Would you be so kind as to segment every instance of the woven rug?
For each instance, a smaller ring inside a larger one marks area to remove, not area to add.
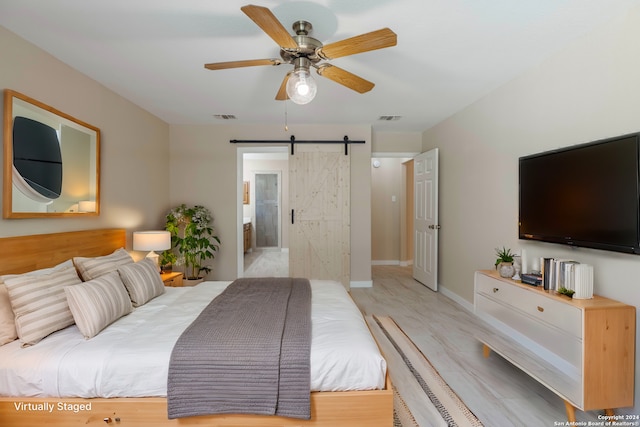
[[[366,320],[387,361],[390,376],[394,389],[394,427],[420,427],[437,426],[482,427],[483,425],[451,388],[446,383],[428,360],[396,323],[390,317],[374,316],[367,316]]]
[[[394,399],[393,403],[394,409],[394,422],[393,427],[419,427],[419,425],[414,418],[406,404],[395,387],[393,389],[394,395]]]

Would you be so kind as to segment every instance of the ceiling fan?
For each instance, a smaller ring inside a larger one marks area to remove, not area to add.
[[[280,46],[280,58],[222,62],[205,64],[206,69],[213,70],[266,65],[294,64],[294,69],[286,74],[275,98],[277,101],[290,99],[297,104],[306,104],[314,98],[317,90],[316,84],[310,73],[310,67],[315,68],[318,74],[360,93],[368,92],[374,87],[373,83],[324,61],[397,45],[397,37],[394,32],[386,28],[325,45],[318,40],[308,35],[313,28],[309,22],[302,20],[293,23],[293,29],[296,35],[292,37],[268,8],[247,4],[240,9]]]

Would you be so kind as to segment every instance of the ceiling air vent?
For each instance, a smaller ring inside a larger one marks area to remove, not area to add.
[[[215,114],[214,117],[221,120],[234,120],[238,118],[234,115],[230,114]]]
[[[378,118],[379,121],[395,121],[400,120],[401,116],[397,115],[383,115]]]

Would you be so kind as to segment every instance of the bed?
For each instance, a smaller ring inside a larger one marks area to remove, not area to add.
[[[227,286],[229,282],[206,282],[193,288],[167,288],[166,292],[111,325],[90,340],[85,340],[74,325],[53,334],[30,348],[31,359],[24,358],[18,341],[0,346],[0,360],[18,361],[15,371],[5,369],[0,380],[3,395],[0,399],[0,420],[3,426],[34,425],[46,424],[64,426],[105,424],[140,426],[190,425],[229,426],[392,426],[392,392],[387,378],[385,360],[360,363],[363,355],[355,355],[352,364],[357,370],[348,374],[329,357],[335,351],[316,344],[315,334],[312,343],[311,420],[271,416],[231,414],[168,419],[166,392],[166,351],[190,318],[184,311],[192,313],[208,299],[215,297]],[[4,238],[0,240],[0,275],[27,272],[56,265],[76,256],[94,257],[108,254],[126,245],[125,230],[109,229]],[[346,303],[348,308],[337,313],[349,313],[348,305],[353,304],[348,298],[341,302],[329,293],[323,295],[321,289],[331,289],[331,282],[312,281],[314,332],[326,328],[317,319],[332,320],[334,313],[317,311],[323,307]],[[383,377],[371,380],[378,385],[353,383],[347,385],[338,383],[349,376],[358,379],[368,375],[357,371],[363,364],[376,366]],[[132,334],[131,325],[149,324],[141,329],[147,337],[162,336],[161,340],[141,341],[144,337],[126,340],[121,334]],[[96,381],[102,374],[129,379],[127,387],[116,381]],[[84,361],[90,359],[110,368],[105,374]],[[189,310],[171,311],[172,301],[181,301]],[[69,352],[79,347],[90,349],[90,356]],[[111,336],[121,336],[104,347],[100,343]],[[139,365],[120,365],[132,359],[144,361]],[[364,323],[358,312],[356,322]],[[46,371],[52,363],[56,369]],[[366,347],[366,342],[354,347]]]

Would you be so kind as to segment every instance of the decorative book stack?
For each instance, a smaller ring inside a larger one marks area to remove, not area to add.
[[[540,262],[542,269],[542,282],[545,290],[557,290],[564,289],[576,292],[573,297],[579,299],[588,299],[593,297],[593,266],[586,264],[582,264],[576,261],[567,259],[542,258]]]

